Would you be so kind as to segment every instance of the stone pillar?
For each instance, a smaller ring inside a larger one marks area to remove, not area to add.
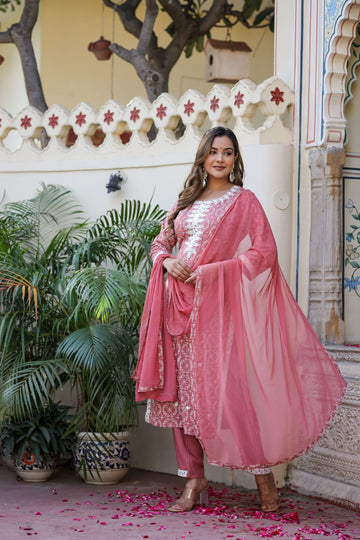
[[[342,244],[343,240],[342,189],[342,168],[344,163],[345,155],[343,148],[335,147],[318,148],[310,150],[309,159],[311,182],[311,213],[309,295],[309,311],[308,318],[317,335],[323,343],[340,344],[344,343],[343,301],[342,299],[343,265]]]

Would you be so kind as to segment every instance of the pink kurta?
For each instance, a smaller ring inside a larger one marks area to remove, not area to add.
[[[206,201],[195,201],[192,206],[180,212],[175,221],[175,236],[170,237],[164,231],[166,220],[162,225],[161,231],[152,244],[151,254],[154,261],[159,254],[171,254],[176,242],[178,246],[177,257],[183,259],[193,269],[199,257],[212,236],[224,214],[229,208],[242,189],[240,186],[233,186],[231,190],[221,197],[217,199]],[[190,353],[190,337],[188,333],[177,337],[172,338],[175,351],[178,393],[178,399],[173,402],[161,402],[149,399],[146,416],[146,421],[154,425],[162,427],[182,427],[187,434],[199,436],[197,425],[195,410],[192,404],[194,400],[193,374],[195,369],[192,363],[192,357]]]
[[[308,450],[321,435],[332,417],[343,396],[345,385],[333,360],[320,343],[296,302],[278,266],[276,245],[263,209],[253,193],[235,185],[227,194],[213,201],[197,201],[179,214],[175,221],[175,236],[169,236],[164,232],[165,222],[153,245],[154,266],[144,309],[140,336],[139,361],[134,374],[137,400],[150,398],[146,420],[158,426],[182,426],[186,432],[199,438],[211,464],[239,468],[265,467],[290,460]],[[165,285],[162,260],[170,254],[176,242],[179,254],[197,273],[196,286],[191,286],[169,276]]]

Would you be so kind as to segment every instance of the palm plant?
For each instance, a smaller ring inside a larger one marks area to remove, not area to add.
[[[150,267],[149,246],[159,229],[159,223],[165,213],[157,207],[135,201],[125,201],[119,211],[114,210],[101,217],[91,227],[85,219],[79,207],[73,200],[70,192],[62,187],[43,185],[35,197],[29,200],[6,205],[0,213],[0,402],[3,412],[20,421],[25,419],[49,402],[58,386],[68,380],[78,390],[79,406],[72,427],[104,432],[117,431],[122,423],[131,424],[136,422],[133,385],[130,375],[134,364],[139,322]]]
[[[7,204],[0,213],[0,369],[1,410],[16,420],[23,420],[32,415],[35,410],[43,407],[49,396],[69,373],[68,368],[62,360],[54,358],[59,340],[66,330],[65,324],[68,311],[61,301],[66,268],[71,262],[70,254],[73,245],[79,242],[85,234],[87,225],[78,206],[70,199],[67,191],[53,186],[43,187],[33,199]]]

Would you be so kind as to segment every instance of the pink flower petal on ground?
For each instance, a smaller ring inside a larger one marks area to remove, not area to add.
[[[35,515],[42,515],[41,512],[38,511],[33,514]]]
[[[68,502],[68,499],[62,499],[62,502]]]
[[[73,518],[74,521],[81,521],[81,518]]]

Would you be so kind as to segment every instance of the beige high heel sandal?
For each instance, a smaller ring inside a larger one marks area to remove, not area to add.
[[[272,472],[267,474],[261,475],[255,475],[255,478],[258,490],[260,501],[261,508],[263,512],[271,512],[275,511],[279,508],[280,504],[280,500],[275,483],[273,474]]]
[[[206,506],[208,503],[208,487],[206,478],[203,478],[200,484],[199,488],[191,488],[185,487],[185,488],[180,498],[173,504],[168,508],[169,511],[174,512],[183,512],[190,511],[197,502],[199,497],[200,505]]]

